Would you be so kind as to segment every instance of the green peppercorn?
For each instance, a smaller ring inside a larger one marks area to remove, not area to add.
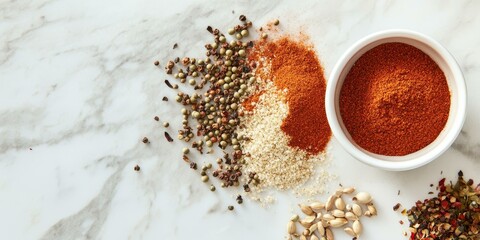
[[[279,25],[279,23],[280,23],[278,19],[277,18],[274,22],[274,25]]]
[[[225,42],[226,40],[227,39],[223,36],[220,36],[219,39],[220,42]]]
[[[212,192],[216,190],[215,186],[213,184],[212,186],[211,184],[210,189]]]
[[[233,51],[229,49],[227,50],[226,50],[225,54],[228,56],[232,56],[233,55]]]
[[[268,37],[268,34],[266,33],[262,33],[261,36],[264,40],[265,39]]]
[[[248,36],[249,34],[248,30],[245,29],[241,31],[241,35],[244,37]]]
[[[238,32],[235,36],[238,40],[242,39],[244,37],[239,33]]]
[[[184,107],[181,111],[182,114],[185,115],[188,113],[188,110],[185,108]]]
[[[228,135],[224,133],[221,135],[221,137],[224,141],[225,140],[228,138]]]
[[[163,125],[165,127],[169,127],[169,123],[168,122],[164,122]]]
[[[187,154],[191,151],[187,148],[183,148],[182,152],[184,153],[182,154]]]
[[[201,179],[203,182],[207,182],[209,179],[209,177],[205,175],[206,176],[202,176]]]
[[[238,54],[243,57],[243,56],[247,55],[246,54],[245,50],[241,49],[242,50],[239,50]]]
[[[193,116],[191,117],[198,119],[200,117],[200,113],[196,111],[193,111],[191,115]]]
[[[229,30],[228,28],[228,33],[229,35],[233,35],[235,32],[236,31],[232,28],[230,28]]]
[[[206,146],[208,147],[212,147],[213,145],[212,141],[208,140],[206,142]]]
[[[196,84],[196,80],[192,78],[192,79],[189,80],[189,84],[191,85],[195,85]]]

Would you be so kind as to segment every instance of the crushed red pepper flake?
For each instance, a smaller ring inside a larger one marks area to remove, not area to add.
[[[463,171],[458,172],[458,179],[456,183],[449,182],[445,185],[446,179],[442,178],[437,185],[438,192],[437,196],[423,201],[417,201],[414,206],[407,211],[402,211],[402,213],[406,212],[410,225],[410,240],[420,239],[424,240],[443,239],[480,239],[480,207],[479,203],[480,191],[480,185],[474,186],[473,180],[469,178],[468,182],[463,179]]]

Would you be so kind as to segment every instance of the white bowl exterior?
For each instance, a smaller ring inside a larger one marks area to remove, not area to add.
[[[333,133],[340,143],[352,156],[365,163],[386,170],[400,171],[413,169],[425,165],[438,157],[450,147],[460,132],[464,122],[466,114],[466,88],[464,78],[460,68],[453,56],[440,44],[431,38],[419,33],[408,30],[388,30],[372,34],[360,40],[347,50],[337,63],[332,72],[327,84],[325,104],[327,118]],[[444,129],[440,134],[435,141],[423,149],[414,153],[403,156],[387,156],[371,153],[363,149],[354,142],[345,128],[339,112],[339,95],[344,78],[352,66],[358,59],[363,54],[374,47],[387,42],[401,42],[409,44],[418,48],[431,57],[445,73],[451,94],[451,102],[449,118]]]

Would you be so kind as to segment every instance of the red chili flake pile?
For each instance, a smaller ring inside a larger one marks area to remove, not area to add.
[[[425,240],[430,239],[480,239],[480,208],[479,204],[480,188],[480,184],[474,186],[474,182],[471,178],[467,181],[464,180],[462,170],[458,174],[458,181],[454,184],[451,182],[445,185],[445,178],[439,180],[437,197],[426,199],[422,202],[418,200],[413,207],[406,212],[410,225],[410,240],[419,239]]]

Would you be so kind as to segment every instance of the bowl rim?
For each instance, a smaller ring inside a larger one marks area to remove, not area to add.
[[[336,63],[328,79],[325,100],[325,108],[328,121],[333,134],[338,141],[347,151],[351,155],[358,160],[369,165],[386,170],[397,171],[402,171],[414,169],[424,165],[434,160],[446,151],[453,143],[463,127],[466,115],[466,104],[467,100],[466,85],[463,74],[458,63],[448,50],[435,40],[428,36],[411,30],[403,29],[391,29],[373,33],[362,38],[352,45],[339,59]],[[355,54],[369,44],[382,39],[393,37],[407,38],[419,41],[429,46],[441,56],[452,73],[454,83],[457,88],[457,94],[458,108],[451,127],[441,142],[430,151],[416,158],[404,161],[389,162],[369,155],[363,152],[354,145],[347,137],[340,125],[335,106],[335,95],[340,75],[347,64]]]

